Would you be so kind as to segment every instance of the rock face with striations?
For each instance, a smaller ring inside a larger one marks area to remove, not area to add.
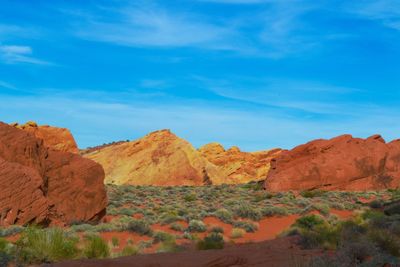
[[[366,139],[354,138],[350,135],[344,135],[328,140],[316,140],[297,147],[292,150],[283,152],[271,162],[271,169],[265,182],[265,189],[272,191],[303,190],[319,189],[334,190],[349,190],[353,191],[370,190],[376,190],[390,188],[397,188],[400,184],[400,140],[396,140],[389,143],[385,142],[382,137],[378,135],[372,136]]]
[[[228,177],[227,182],[232,184],[245,183],[252,181],[257,181],[264,180],[268,173],[270,168],[270,163],[271,159],[280,153],[281,149],[275,149],[266,151],[254,152],[243,152],[237,147],[233,147],[227,150],[225,150],[223,146],[217,143],[210,143],[200,148],[199,151],[203,157],[218,167],[224,177]]]
[[[203,158],[195,148],[188,142],[178,137],[168,130],[162,130],[153,132],[138,140],[104,147],[96,151],[92,151],[84,156],[97,162],[103,166],[106,174],[106,183],[120,184],[143,185],[174,186],[177,185],[192,185],[219,184],[224,182],[224,178],[219,171],[218,168]]]
[[[72,153],[57,151],[47,148],[44,144],[43,140],[36,137],[31,133],[0,122],[0,227],[15,224],[23,225],[30,223],[49,225],[55,224],[60,225],[68,224],[77,221],[94,221],[100,219],[105,213],[107,199],[103,181],[105,173],[99,164]]]
[[[13,126],[26,131],[34,134],[38,138],[43,139],[46,146],[55,150],[65,152],[78,153],[79,151],[75,140],[73,136],[69,130],[65,128],[52,127],[47,125],[39,126],[34,122],[27,122],[26,124],[20,125],[14,122]]]

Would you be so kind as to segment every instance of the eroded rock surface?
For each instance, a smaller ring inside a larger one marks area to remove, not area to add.
[[[376,190],[390,188],[397,188],[400,184],[400,140],[396,140],[389,143],[386,143],[381,136],[377,135],[372,136],[366,139],[354,138],[350,135],[344,135],[328,140],[316,140],[297,147],[289,151],[284,151],[271,162],[271,169],[265,182],[265,189],[272,191],[303,190],[317,189],[336,190],[350,190],[354,191],[369,190]]]
[[[169,130],[160,130],[149,134],[142,138],[135,141],[121,143],[114,145],[107,146],[98,150],[85,154],[84,156],[97,162],[103,166],[106,174],[106,183],[140,185],[156,185],[160,186],[191,185],[219,184],[224,182],[224,178],[219,171],[217,167],[206,160],[200,154],[190,143],[178,137]]]
[[[57,151],[47,148],[42,139],[38,138],[32,133],[0,122],[0,226],[31,223],[40,224],[68,224],[75,221],[95,221],[104,215],[107,202],[105,188],[103,183],[104,177],[104,171],[99,164],[72,153]]]
[[[200,148],[199,151],[203,157],[218,167],[224,177],[227,177],[227,182],[232,184],[245,183],[252,181],[257,181],[264,180],[268,173],[270,168],[270,163],[271,159],[280,153],[281,149],[276,149],[257,152],[243,152],[237,147],[232,147],[226,151],[223,146],[217,143],[210,143]]]

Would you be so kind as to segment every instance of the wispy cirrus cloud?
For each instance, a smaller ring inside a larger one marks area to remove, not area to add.
[[[241,38],[232,26],[222,24],[210,23],[205,19],[194,13],[173,13],[168,10],[153,6],[149,7],[134,7],[129,6],[116,9],[110,9],[106,10],[116,19],[111,22],[104,18],[94,17],[89,14],[83,16],[80,12],[80,21],[76,35],[82,38],[90,40],[112,43],[120,45],[136,47],[199,47],[208,49],[229,50],[236,50],[240,48],[232,45],[235,38]]]
[[[400,30],[400,1],[394,0],[363,0],[359,1],[355,1],[348,4],[347,9],[348,12],[355,14],[368,19],[378,21],[384,25],[384,26],[398,30]]]
[[[43,60],[37,58],[32,56],[33,52],[31,47],[29,46],[13,45],[1,45],[0,43],[0,59],[4,62],[8,64],[25,63],[29,64],[42,65],[53,65],[53,63]]]

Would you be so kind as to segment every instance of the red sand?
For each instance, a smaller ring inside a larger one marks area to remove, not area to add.
[[[340,210],[332,209],[331,208],[330,213],[335,215],[337,216],[341,219],[349,219],[353,217],[354,216],[353,211],[347,210]]]

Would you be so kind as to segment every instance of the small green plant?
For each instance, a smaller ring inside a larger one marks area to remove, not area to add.
[[[221,220],[222,221],[226,223],[231,223],[233,219],[233,214],[229,211],[227,209],[221,208],[223,209],[218,209],[218,210],[214,212],[214,216]]]
[[[206,226],[202,221],[198,220],[191,220],[189,223],[188,230],[191,232],[205,232],[207,230]]]
[[[146,235],[151,236],[152,234],[152,230],[150,226],[146,221],[142,220],[134,220],[130,221],[127,227],[127,230],[133,232],[137,233],[141,235]]]
[[[234,208],[234,212],[236,216],[243,218],[247,218],[256,221],[260,220],[262,217],[262,216],[261,212],[253,208],[249,205],[247,204],[241,203],[236,207]]]
[[[243,237],[246,232],[246,231],[240,228],[233,228],[231,234],[231,238],[234,239],[240,238]]]
[[[210,233],[210,234],[206,236],[203,240],[200,240],[197,244],[197,248],[200,250],[219,249],[222,249],[224,246],[224,241],[222,235],[217,233]]]
[[[90,259],[94,258],[99,259],[106,258],[110,256],[110,252],[109,248],[107,244],[100,236],[96,235],[88,235],[90,236],[86,236],[86,241],[84,249],[84,256]]]
[[[245,230],[245,231],[249,233],[252,232],[256,232],[258,230],[258,226],[255,224],[251,222],[247,221],[235,221],[233,224],[233,226],[237,228],[241,228]]]
[[[210,232],[218,233],[222,233],[220,234],[224,233],[224,229],[222,227],[218,226],[213,226],[210,230]]]
[[[303,191],[300,193],[302,197],[307,198],[321,197],[322,196],[326,193],[325,192],[321,190],[305,190],[307,191]]]
[[[156,243],[162,242],[175,240],[175,237],[172,235],[168,233],[160,231],[158,231],[153,234],[153,242]]]
[[[184,230],[184,226],[183,228],[182,224],[178,223],[173,223],[172,225],[171,223],[170,229],[175,230],[173,231],[183,232]]]
[[[125,246],[121,252],[121,256],[129,256],[136,255],[140,253],[140,249],[136,246],[130,245],[126,245],[128,246]]]
[[[120,243],[118,238],[116,237],[112,237],[112,241],[111,239],[112,243],[112,246],[115,247],[119,247],[119,245]]]
[[[196,200],[197,199],[196,195],[192,194],[189,194],[184,196],[184,200],[187,202],[192,202]]]
[[[17,261],[30,264],[48,262],[55,262],[63,260],[76,258],[79,251],[77,247],[78,239],[69,235],[62,230],[57,228],[44,229],[40,229],[33,227],[28,227],[22,233],[20,239],[16,242],[17,256]]]
[[[295,226],[297,226],[302,229],[305,229],[309,230],[313,229],[318,226],[320,226],[324,224],[324,220],[319,216],[312,214],[311,215],[307,215],[300,218],[296,220]]]

